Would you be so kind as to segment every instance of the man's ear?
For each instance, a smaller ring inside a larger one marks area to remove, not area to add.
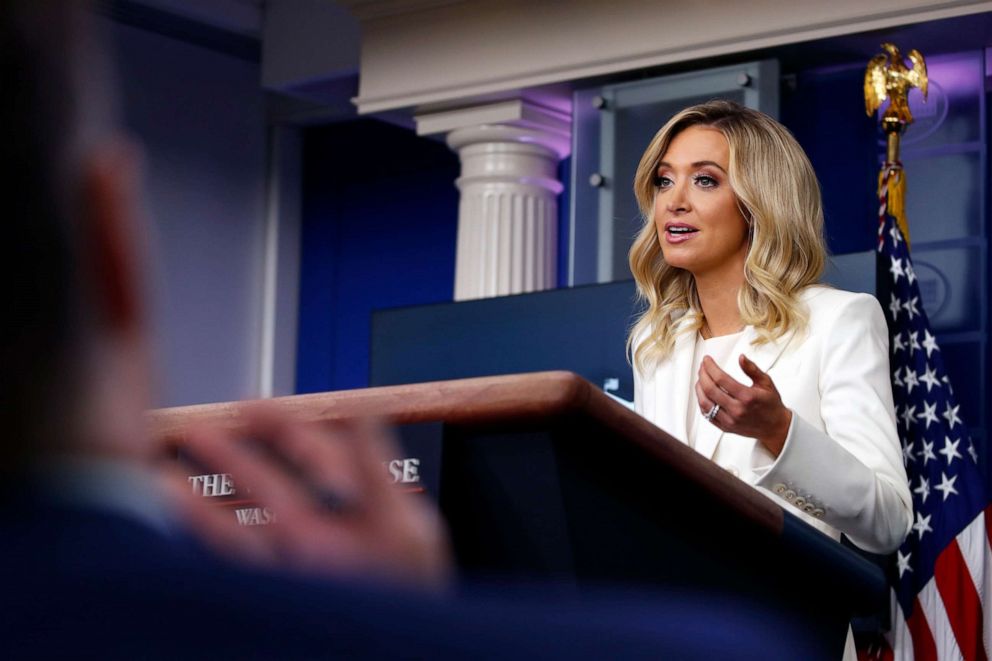
[[[140,204],[141,160],[140,148],[122,139],[107,143],[90,151],[82,164],[80,200],[82,207],[80,231],[85,252],[82,271],[89,281],[87,289],[96,323],[101,327],[114,332],[132,331],[143,323],[142,288],[140,265],[139,241],[141,217]]]

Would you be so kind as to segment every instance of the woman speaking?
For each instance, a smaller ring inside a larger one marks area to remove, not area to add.
[[[722,467],[771,496],[791,512],[838,540],[842,532],[860,548],[880,554],[897,549],[912,526],[911,500],[897,435],[889,375],[887,330],[881,308],[873,296],[841,291],[817,284],[827,257],[822,234],[823,216],[818,182],[806,156],[788,130],[766,115],[731,102],[715,101],[684,109],[660,129],[641,158],[634,189],[645,222],[630,251],[630,266],[647,308],[632,329],[628,343],[634,366],[635,406],[638,412]]]

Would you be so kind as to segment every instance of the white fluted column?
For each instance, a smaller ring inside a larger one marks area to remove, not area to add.
[[[557,177],[558,153],[541,142],[548,137],[538,130],[498,125],[484,125],[455,130],[448,135],[448,144],[459,153],[462,166],[461,176],[456,182],[461,194],[459,217],[454,299],[463,300],[535,291],[554,287],[556,283],[557,261],[557,197],[563,188]]]
[[[454,299],[465,300],[535,291],[556,287],[558,228],[558,196],[564,188],[557,177],[558,163],[570,150],[570,119],[567,113],[518,99],[475,107],[422,115],[416,117],[420,134],[446,133],[448,145],[460,155],[461,175],[456,182],[461,194],[459,212]]]

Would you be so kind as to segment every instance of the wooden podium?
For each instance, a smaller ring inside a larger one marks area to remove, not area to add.
[[[458,565],[467,574],[548,579],[573,584],[580,590],[603,583],[621,583],[672,591],[707,591],[775,610],[805,630],[836,658],[840,658],[849,620],[858,612],[876,612],[886,597],[885,578],[876,566],[786,512],[765,495],[727,473],[571,372],[542,372],[285,397],[270,401],[306,420],[323,421],[369,415],[385,417],[396,425],[407,453],[417,460],[416,476],[435,497],[450,526]],[[158,410],[149,415],[157,437],[181,441],[184,429],[194,421],[236,426],[242,402]]]

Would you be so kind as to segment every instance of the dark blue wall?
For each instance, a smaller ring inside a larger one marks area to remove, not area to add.
[[[458,198],[455,181],[459,173],[458,157],[443,142],[417,137],[412,132],[373,120],[359,120],[306,130],[304,135],[303,214],[296,392],[303,393],[363,387],[369,384],[369,345],[371,313],[377,309],[452,301]],[[557,268],[559,283],[567,279],[569,159],[559,164],[558,177],[567,186],[559,201],[559,254]]]
[[[787,78],[780,97],[780,120],[791,130],[810,158],[820,182],[823,196],[826,233],[829,251],[836,255],[875,249],[877,229],[877,202],[875,194],[878,165],[877,130],[874,118],[867,116],[864,110],[863,88],[864,64],[856,64],[850,67],[807,70]]]
[[[410,131],[373,120],[364,119],[306,130],[304,137],[303,205],[297,379],[297,393],[364,387],[368,382],[370,319],[374,309],[452,300],[458,195],[454,184],[459,172],[458,158],[443,142],[419,138]]]

